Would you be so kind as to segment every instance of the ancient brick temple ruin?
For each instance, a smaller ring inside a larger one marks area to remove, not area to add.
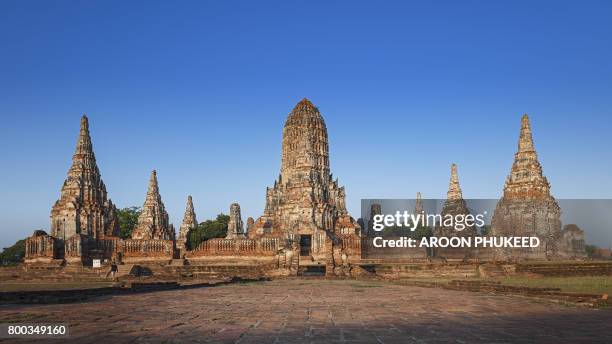
[[[266,192],[266,204],[264,213],[254,224],[248,237],[255,238],[275,237],[289,240],[295,245],[299,246],[299,255],[303,264],[315,264],[322,265],[337,260],[340,255],[345,262],[348,255],[355,255],[359,258],[361,229],[355,220],[348,214],[345,203],[345,191],[333,177],[330,171],[329,158],[328,136],[325,123],[318,109],[307,99],[303,99],[294,108],[286,120],[283,133],[281,170],[278,178]]]
[[[242,221],[241,214],[240,205],[237,203],[232,203],[230,206],[230,212],[229,217],[228,228],[226,238],[228,239],[232,239],[245,238],[244,226]]]
[[[186,259],[197,264],[214,261],[224,261],[242,264],[248,261],[258,261],[263,264],[273,262],[277,270],[290,274],[296,273],[299,268],[317,267],[322,268],[329,274],[341,274],[347,272],[350,260],[359,260],[361,256],[361,228],[348,213],[345,204],[345,192],[332,177],[329,166],[328,136],[324,120],[316,107],[308,99],[303,99],[294,108],[287,118],[283,131],[281,172],[273,187],[267,189],[264,214],[258,220],[248,219],[245,233],[238,203],[230,205],[230,219],[226,238],[207,240],[186,254]]]
[[[51,235],[39,230],[26,240],[25,263],[44,263],[58,265],[65,264],[91,265],[94,258],[102,261],[129,259],[133,257],[148,259],[156,257],[172,258],[174,254],[174,230],[170,224],[158,191],[156,173],[152,173],[146,200],[136,228],[133,233],[133,240],[120,240],[119,235],[119,226],[115,207],[109,199],[96,162],[89,131],[88,118],[84,115],[81,120],[80,131],[68,176],[62,187],[60,199],[53,206],[51,212]]]
[[[190,195],[188,198],[186,208],[182,222],[182,223],[179,229],[179,235],[176,242],[177,249],[184,253],[190,247],[187,247],[188,241],[189,233],[196,228],[198,224],[193,204],[192,196]]]
[[[105,185],[101,177],[96,161],[89,132],[88,118],[84,115],[81,119],[81,125],[76,147],[72,160],[72,164],[68,172],[67,178],[62,186],[60,198],[53,206],[51,212],[51,235],[57,238],[67,239],[77,234],[97,238],[111,237],[118,235],[119,227],[116,215],[116,208],[108,197]]]
[[[442,220],[434,229],[434,236],[439,237],[472,237],[476,236],[476,227],[472,224],[463,224],[466,228],[457,227],[454,220],[451,224],[447,222],[447,218],[460,219],[464,219],[470,212],[463,196],[458,177],[456,164],[451,164],[451,175],[447,194],[447,198],[440,213]],[[434,255],[445,258],[465,259],[474,257],[474,248],[435,248]]]
[[[562,234],[562,238],[559,245],[559,258],[566,259],[581,259],[586,258],[585,241],[585,235],[584,231],[574,224],[568,224],[563,227]]]
[[[281,172],[273,187],[267,189],[264,215],[257,220],[248,219],[246,232],[241,218],[240,207],[237,203],[231,205],[227,237],[207,240],[196,247],[187,247],[188,235],[197,225],[192,199],[188,198],[187,207],[177,240],[160,195],[156,171],[152,171],[144,205],[130,239],[119,239],[115,206],[108,199],[94,156],[88,129],[87,117],[83,117],[77,148],[60,201],[52,208],[52,234],[37,232],[27,240],[26,263],[45,262],[91,264],[91,259],[130,261],[170,261],[177,258],[186,259],[192,264],[224,263],[231,264],[251,264],[255,262],[274,267],[283,273],[296,273],[300,266],[314,266],[322,268],[329,274],[346,272],[350,262],[361,258],[361,228],[348,213],[345,204],[345,191],[331,175],[329,164],[328,136],[324,120],[316,107],[308,99],[302,99],[288,116],[283,132]]]
[[[122,260],[133,260],[137,261],[141,260],[172,259],[175,255],[175,231],[173,226],[169,221],[169,217],[166,211],[159,192],[159,187],[157,177],[157,172],[153,170],[150,177],[146,197],[136,226],[132,232],[131,239],[125,240],[123,242]]]
[[[72,160],[66,179],[61,189],[60,199],[53,205],[51,212],[50,235],[43,231],[36,231],[31,237],[26,240],[26,260],[32,262],[38,262],[58,264],[64,261],[74,263],[88,263],[90,251],[97,256],[110,256],[118,243],[119,224],[116,214],[116,208],[109,198],[98,168],[92,146],[89,130],[88,118],[84,115],[81,119],[80,130]]]
[[[415,207],[414,214],[420,214],[424,217],[426,217],[426,214],[425,209],[423,203],[422,196],[421,192],[417,192],[416,197],[415,203]]]
[[[442,209],[441,214],[443,221],[447,215],[455,218],[459,215],[464,217],[470,214],[470,212],[464,199],[459,182],[457,172],[457,165],[452,163],[451,170],[451,175],[447,197]],[[466,226],[466,228],[458,228],[454,225],[449,225],[443,222],[442,222],[437,225],[434,231],[434,235],[438,237],[465,236],[476,236],[476,228],[472,225]]]
[[[166,211],[159,192],[159,188],[157,178],[157,173],[154,169],[151,174],[145,201],[142,208],[142,211],[139,216],[137,225],[132,232],[132,239],[145,239],[168,240],[173,240],[175,234],[173,226],[169,222],[169,217]]]
[[[452,259],[572,259],[584,257],[584,232],[574,225],[568,225],[561,231],[560,208],[550,193],[549,183],[543,175],[534,147],[528,117],[523,116],[518,152],[493,218],[491,235],[506,236],[539,236],[545,244],[541,250],[527,251],[499,251],[494,258],[490,252],[473,250],[468,254],[460,250],[393,249],[383,250],[372,247],[372,225],[368,222],[368,235],[362,234],[362,227],[347,211],[344,190],[330,172],[328,134],[322,114],[308,99],[302,99],[289,114],[283,129],[280,175],[266,191],[265,209],[261,217],[243,223],[239,203],[230,205],[227,237],[204,240],[195,247],[188,247],[189,233],[198,226],[192,198],[188,197],[185,213],[177,238],[161,198],[156,171],[151,173],[142,212],[130,238],[121,240],[115,206],[109,199],[94,156],[87,117],[83,115],[75,153],[60,195],[51,212],[51,234],[39,230],[26,240],[26,264],[50,264],[60,266],[66,264],[91,265],[93,260],[141,263],[153,262],[158,265],[237,269],[268,275],[291,275],[310,270],[331,275],[353,275],[365,271],[367,264],[391,262],[395,259],[425,262],[435,256]],[[441,214],[469,214],[458,180],[457,167],[453,163],[447,199]],[[477,233],[472,226],[460,232],[443,227],[433,229],[436,236],[473,236]],[[416,213],[424,212],[420,192],[417,196]],[[381,214],[381,205],[372,204],[371,214]]]
[[[497,254],[499,259],[549,259],[562,258],[572,253],[567,251],[568,244],[564,243],[563,240],[584,240],[583,233],[573,231],[572,235],[563,233],[561,229],[561,210],[555,198],[551,195],[549,182],[544,175],[534,146],[529,118],[525,113],[521,120],[521,126],[517,152],[509,175],[506,180],[502,196],[497,205],[493,216],[490,236],[536,236],[541,240],[541,244],[538,248],[512,249],[502,248]]]
[[[378,215],[382,215],[382,209],[381,204],[377,203],[373,203],[370,207],[370,216],[367,227],[367,236],[370,237],[377,235],[377,233],[374,228],[374,217]]]

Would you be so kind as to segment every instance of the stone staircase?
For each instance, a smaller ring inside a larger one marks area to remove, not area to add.
[[[115,277],[119,278],[127,276],[134,275],[137,273],[138,267],[134,264],[125,264],[121,265],[118,265],[118,270]],[[107,272],[111,270],[109,268]]]
[[[179,259],[172,259],[172,261],[170,263],[171,266],[182,266],[186,265],[186,263],[185,259],[181,259],[183,258]]]
[[[299,256],[295,255],[293,255],[290,261],[290,262],[289,266],[290,274],[294,276],[298,274],[299,266]]]
[[[319,276],[325,276],[326,274],[327,268],[326,270],[326,265],[307,265],[305,266],[299,266],[297,273],[298,276],[308,277]]]

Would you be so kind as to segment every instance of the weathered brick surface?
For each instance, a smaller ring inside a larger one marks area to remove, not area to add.
[[[6,321],[68,322],[72,333],[69,342],[99,343],[101,338],[107,343],[146,342],[186,343],[191,342],[228,343],[522,343],[612,343],[612,332],[608,329],[612,319],[612,310],[593,310],[538,303],[523,298],[389,284],[385,282],[366,281],[310,279],[310,280],[289,279],[266,282],[228,285],[220,287],[155,292],[142,294],[105,297],[93,301],[77,304],[37,306],[0,305],[0,318]]]
[[[117,236],[119,232],[119,225],[116,213],[116,207],[109,198],[106,188],[97,165],[89,130],[89,124],[87,116],[83,115],[81,121],[80,130],[75,151],[72,158],[72,163],[65,181],[61,189],[60,199],[56,201],[51,210],[50,236],[61,239],[67,239],[78,234],[98,238],[103,238],[107,236]]]
[[[612,262],[600,261],[588,261],[586,262],[581,262],[547,263],[542,264],[534,263],[522,263],[516,265],[516,272],[521,273],[528,273],[549,276],[612,276]]]
[[[561,231],[561,210],[557,201],[551,194],[550,185],[544,174],[535,149],[529,117],[525,114],[521,120],[521,126],[517,152],[509,175],[506,180],[503,191],[503,196],[497,204],[491,223],[491,236],[537,236],[540,240],[540,246],[536,248],[501,248],[496,251],[497,259],[503,260],[512,259],[524,260],[529,259],[551,259],[584,258],[584,232],[580,230],[571,233]]]
[[[160,195],[156,170],[152,170],[145,201],[138,219],[138,223],[132,232],[132,239],[141,240],[158,240],[171,241],[175,240],[175,233],[173,225],[169,221],[169,217],[166,211]]]
[[[307,99],[303,99],[294,108],[288,116],[283,129],[281,161],[281,171],[273,186],[266,189],[266,203],[263,215],[253,222],[248,234],[249,238],[269,237],[271,236],[293,240],[295,246],[301,246],[300,254],[322,264],[335,263],[341,266],[348,256],[356,258],[360,257],[360,236],[361,228],[354,218],[350,216],[346,207],[346,196],[344,187],[340,186],[337,177],[335,181],[330,171],[328,134],[324,119],[318,109]],[[327,240],[333,240],[333,245],[327,245]],[[337,239],[336,235],[345,235]]]
[[[181,225],[179,229],[179,235],[176,241],[177,248],[181,251],[182,254],[188,249],[187,244],[190,231],[194,230],[198,226],[198,222],[196,216],[193,204],[193,200],[191,195],[189,195],[187,201],[186,209],[184,215]]]

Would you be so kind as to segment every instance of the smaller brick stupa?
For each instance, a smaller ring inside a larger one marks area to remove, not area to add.
[[[132,239],[140,239],[175,240],[175,232],[173,227],[169,222],[169,217],[166,211],[160,195],[159,190],[156,171],[154,169],[151,174],[146,197],[141,213],[138,219],[138,223],[132,234]]]

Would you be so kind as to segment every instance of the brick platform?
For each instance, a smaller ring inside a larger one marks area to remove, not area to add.
[[[157,342],[180,343],[191,342],[234,343],[511,343],[523,342],[528,343],[611,343],[612,339],[609,325],[612,321],[612,310],[597,310],[574,308],[535,302],[523,298],[397,285],[379,281],[332,280],[317,279],[289,279],[273,281],[226,285],[218,287],[154,292],[135,295],[109,296],[78,304],[35,306],[0,305],[0,318],[5,322],[21,321],[34,322],[67,322],[70,326],[71,337],[67,342],[98,343],[101,337],[108,343],[142,342]]]

